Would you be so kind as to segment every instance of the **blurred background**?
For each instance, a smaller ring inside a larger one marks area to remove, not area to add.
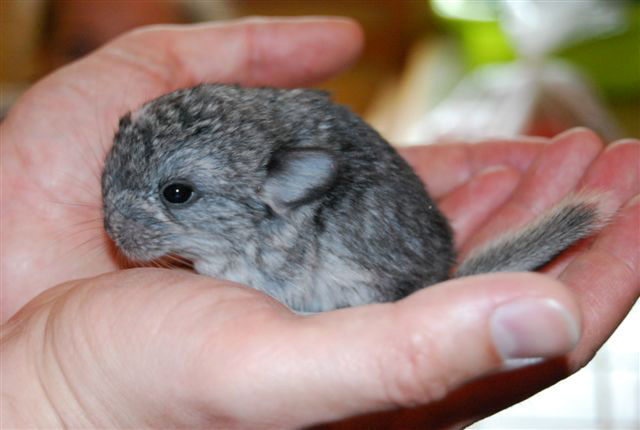
[[[622,136],[640,136],[640,0],[516,0],[313,0],[309,1],[247,0],[2,0],[0,84],[2,91],[1,109],[5,111],[25,87],[47,73],[86,54],[122,32],[144,25],[163,23],[185,23],[229,19],[251,15],[295,16],[309,14],[350,16],[362,24],[366,34],[366,46],[360,61],[350,70],[333,80],[319,85],[332,91],[337,100],[350,106],[369,121],[386,137],[397,144],[528,134],[550,136],[576,125],[585,125],[595,129],[608,141]]]
[[[360,61],[340,76],[317,86],[331,91],[337,101],[349,105],[396,145],[515,136],[521,134],[552,136],[572,126],[584,125],[593,128],[608,141],[625,136],[640,137],[640,0],[413,0],[289,0],[196,0],[0,0],[0,112],[4,113],[26,88],[45,74],[88,53],[119,34],[139,26],[162,23],[186,23],[221,20],[250,16],[342,15],[354,18],[364,27],[367,43]],[[572,377],[530,399],[473,426],[479,429],[640,429],[640,349],[637,334],[640,330],[638,305],[590,365]]]

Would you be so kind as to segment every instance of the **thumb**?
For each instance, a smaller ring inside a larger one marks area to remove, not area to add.
[[[397,303],[366,306],[322,314],[297,321],[281,333],[290,349],[280,350],[278,362],[269,361],[269,369],[264,369],[262,390],[274,390],[267,398],[279,398],[282,411],[263,411],[272,416],[287,416],[295,423],[304,425],[335,420],[350,416],[393,408],[423,405],[442,399],[459,386],[500,369],[515,359],[559,356],[571,350],[577,343],[580,333],[579,310],[570,294],[561,283],[545,276],[525,273],[485,275],[454,280],[425,289]]]

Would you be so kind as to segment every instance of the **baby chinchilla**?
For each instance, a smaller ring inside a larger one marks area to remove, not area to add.
[[[398,300],[416,290],[448,278],[455,261],[452,230],[410,167],[380,135],[344,106],[333,103],[325,92],[302,89],[245,88],[212,83],[173,92],[147,103],[138,111],[121,118],[113,147],[107,157],[102,179],[105,230],[127,257],[145,262],[171,253],[190,259],[199,273],[247,284],[272,296],[296,311],[314,312],[369,303]],[[560,206],[521,231],[494,242],[462,262],[456,276],[492,271],[531,270],[544,264],[575,241],[592,233],[597,226],[597,208],[586,200],[575,199]]]

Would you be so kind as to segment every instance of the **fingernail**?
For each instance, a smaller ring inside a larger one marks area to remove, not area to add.
[[[491,332],[495,347],[503,359],[549,357],[561,355],[573,349],[579,340],[580,332],[579,324],[567,310],[558,302],[552,299],[536,298],[519,299],[499,306],[494,312],[491,318]]]

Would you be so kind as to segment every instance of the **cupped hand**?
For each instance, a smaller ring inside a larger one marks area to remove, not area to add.
[[[163,93],[203,81],[236,82],[248,85],[302,85],[334,73],[352,61],[362,42],[360,30],[347,20],[308,19],[304,20],[255,20],[216,25],[148,29],[129,34],[41,81],[26,94],[2,124],[2,303],[3,321],[28,302],[2,329],[3,424],[28,426],[159,427],[185,426],[281,428],[317,424],[371,412],[420,405],[424,408],[373,417],[404,429],[408,423],[443,427],[468,423],[526,397],[580,368],[607,338],[638,297],[638,196],[640,143],[626,140],[604,148],[596,136],[581,129],[553,139],[412,148],[405,153],[453,223],[459,247],[465,250],[508,226],[523,223],[573,189],[608,190],[612,209],[620,208],[619,215],[594,239],[575,247],[547,269],[548,275],[502,274],[460,279],[425,289],[397,303],[367,306],[299,318],[269,298],[250,289],[180,271],[141,269],[111,272],[120,268],[100,224],[100,166],[120,115]],[[568,356],[506,374],[520,385],[505,384],[502,370],[510,358],[554,357],[574,349]]]
[[[2,282],[1,310],[3,322],[29,300],[43,290],[66,280],[96,275],[121,268],[102,227],[100,175],[105,155],[110,146],[119,118],[149,100],[176,89],[204,82],[224,82],[248,85],[299,86],[323,79],[343,69],[353,61],[362,46],[362,32],[353,22],[340,19],[309,18],[293,20],[270,20],[254,19],[222,24],[188,26],[163,26],[139,30],[119,38],[79,61],[61,69],[34,85],[10,111],[1,128],[2,184]]]

